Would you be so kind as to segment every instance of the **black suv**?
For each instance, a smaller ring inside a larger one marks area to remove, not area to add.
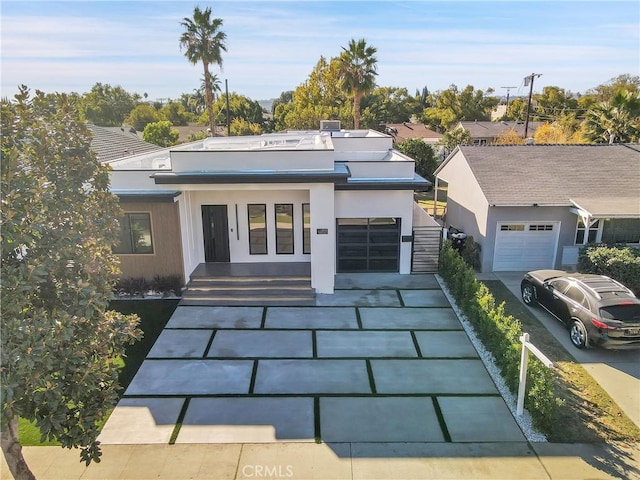
[[[538,304],[566,325],[570,332],[570,339],[577,349],[597,345],[607,348],[620,349],[640,348],[640,300],[636,298],[632,291],[613,279],[600,275],[571,273],[555,270],[538,270],[529,272],[525,275],[521,283],[522,298],[525,304],[532,306]]]

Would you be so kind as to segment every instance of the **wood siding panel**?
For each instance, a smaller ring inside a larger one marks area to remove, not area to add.
[[[121,202],[121,208],[125,213],[142,212],[148,212],[151,216],[152,237],[154,254],[133,254],[119,255],[121,263],[121,278],[143,277],[150,281],[157,275],[163,276],[175,274],[184,278],[181,238],[178,208],[177,203]]]

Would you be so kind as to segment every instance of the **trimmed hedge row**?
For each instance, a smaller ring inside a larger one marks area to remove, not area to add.
[[[477,280],[474,271],[452,247],[448,241],[443,245],[440,273],[460,308],[474,328],[476,334],[487,349],[492,353],[506,383],[513,394],[517,395],[519,379],[519,368],[522,345],[519,339],[522,334],[521,323],[513,317],[504,314],[504,304],[496,305],[494,297],[485,285]],[[555,375],[533,356],[530,357],[528,369],[525,405],[530,413],[536,428],[547,433],[551,432],[554,415],[558,404],[555,392]]]
[[[622,283],[634,292],[636,296],[640,296],[640,249],[621,246],[599,244],[597,245],[589,245],[580,249],[578,263],[578,271],[582,273],[590,273],[608,276],[617,280]]]
[[[143,277],[122,278],[116,284],[114,289],[115,293],[121,297],[140,297],[144,298],[148,292],[152,292],[156,294],[160,294],[164,297],[173,295],[181,298],[183,282],[179,275],[171,275],[163,276],[157,275],[150,281]]]

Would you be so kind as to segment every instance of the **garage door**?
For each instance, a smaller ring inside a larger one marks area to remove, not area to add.
[[[400,218],[339,218],[337,222],[337,272],[399,272]]]
[[[513,222],[509,223],[498,223],[494,254],[493,271],[505,271],[532,270],[550,268],[554,267],[555,254],[559,229],[559,223],[542,223]]]

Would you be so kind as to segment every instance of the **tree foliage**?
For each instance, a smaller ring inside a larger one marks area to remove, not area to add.
[[[585,135],[588,140],[597,143],[606,143],[612,141],[619,143],[636,142],[640,141],[640,93],[631,93],[624,90],[615,94],[610,101],[595,105],[587,114],[585,125]]]
[[[524,139],[517,133],[515,129],[511,128],[506,130],[497,136],[492,144],[499,145],[521,145],[525,143]]]
[[[295,89],[292,102],[278,104],[275,109],[275,130],[312,129],[319,129],[320,120],[329,119],[341,120],[343,126],[348,128],[353,125],[352,107],[344,90],[338,88],[340,81],[340,61],[336,58],[328,60],[322,55],[306,81]]]
[[[537,128],[533,137],[536,144],[564,144],[569,143],[570,135],[568,136],[564,128],[559,124],[554,122],[554,123],[545,122]]]
[[[463,128],[456,128],[448,131],[444,133],[443,137],[439,143],[443,148],[445,156],[450,154],[457,146],[464,145],[469,145],[472,143],[472,139],[471,135],[469,131]]]
[[[247,121],[246,119],[240,118],[234,118],[230,126],[231,136],[255,135],[259,135],[263,133],[263,130],[260,124]]]
[[[226,52],[226,33],[221,30],[224,21],[219,18],[211,18],[212,14],[211,8],[207,7],[203,10],[196,6],[193,13],[193,18],[184,17],[181,24],[185,29],[180,38],[180,47],[186,49],[184,53],[191,64],[195,65],[201,61],[203,67],[205,91],[205,100],[209,121],[209,126],[213,135],[215,135],[215,128],[213,108],[214,99],[212,85],[214,79],[209,70],[209,65],[213,64],[222,67],[222,51]]]
[[[118,237],[118,217],[120,213],[117,200],[108,190],[109,170],[97,161],[90,149],[90,133],[77,114],[77,106],[65,95],[45,96],[41,91],[32,96],[26,87],[21,87],[13,102],[1,100],[1,169],[2,210],[1,291],[2,308],[1,355],[2,404],[1,417],[1,444],[8,464],[15,478],[33,478],[22,456],[17,429],[18,416],[34,422],[45,439],[56,439],[66,448],[81,447],[81,458],[86,462],[99,461],[100,451],[96,441],[100,421],[118,400],[117,358],[123,354],[125,345],[140,337],[136,319],[107,310],[118,271],[118,260],[111,250]]]
[[[475,90],[473,86],[469,85],[460,91],[456,85],[451,85],[448,89],[436,94],[433,106],[426,108],[423,113],[423,120],[426,125],[435,130],[441,132],[445,132],[459,122],[465,120],[469,121],[474,120],[490,120],[490,115],[493,108],[499,103],[499,99],[495,96],[491,96],[494,90],[490,88],[485,91],[479,89]]]
[[[339,58],[339,73],[342,87],[352,95],[353,103],[354,129],[360,129],[360,102],[362,97],[373,90],[375,86],[375,77],[377,74],[377,57],[375,56],[377,49],[372,46],[367,46],[365,38],[358,39],[360,40],[351,39],[348,44],[348,47],[343,47],[342,52]]]
[[[186,109],[182,103],[177,101],[171,101],[163,106],[160,112],[161,116],[175,126],[186,126],[187,124],[195,119],[194,115],[188,111]]]
[[[133,108],[125,120],[126,123],[130,125],[135,129],[139,131],[143,131],[147,124],[160,121],[164,119],[162,114],[151,105],[144,103],[142,103]]]
[[[438,165],[437,159],[433,148],[421,139],[417,138],[414,138],[405,140],[397,145],[398,150],[415,160],[415,171],[424,178],[434,183],[434,172]]]
[[[163,147],[168,147],[177,144],[179,136],[179,131],[173,128],[172,127],[172,123],[167,120],[163,120],[161,121],[148,123],[145,127],[142,136],[144,141]]]
[[[392,87],[377,87],[368,95],[363,97],[361,103],[361,126],[368,128],[376,128],[382,124],[409,122],[413,114],[420,113],[419,104],[419,100],[409,94],[406,88]]]
[[[245,121],[249,123],[257,124],[262,129],[264,125],[264,112],[258,101],[256,101],[232,91],[229,95],[229,119],[232,124],[236,119]],[[213,106],[214,118],[214,124],[226,124],[227,112],[227,101],[226,96],[220,96]],[[210,123],[208,117],[208,112],[204,112],[199,119],[198,122],[202,124],[206,124]]]
[[[82,101],[78,106],[83,116],[87,122],[102,126],[120,126],[123,122],[127,115],[136,105],[140,100],[140,95],[127,92],[120,86],[113,87],[108,84],[96,83],[89,92],[83,95]]]

